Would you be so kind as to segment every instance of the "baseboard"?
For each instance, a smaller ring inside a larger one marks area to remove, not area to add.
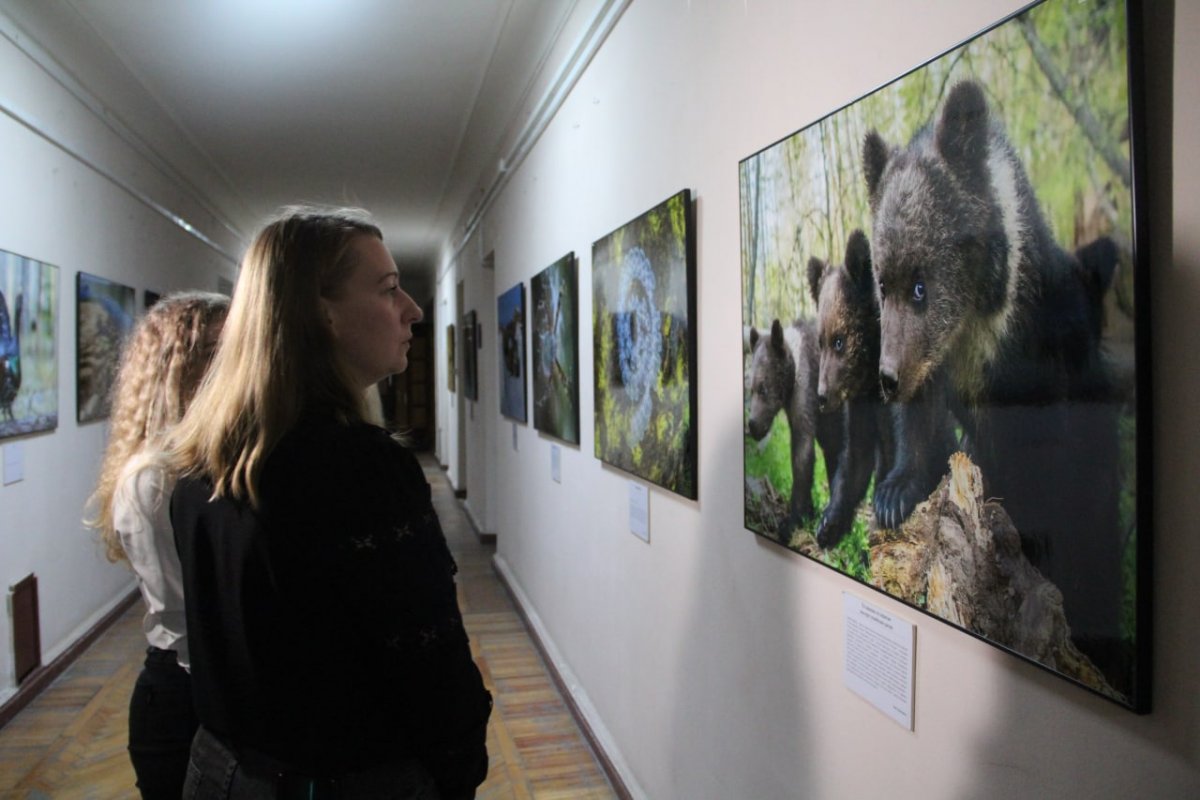
[[[63,672],[128,610],[141,597],[139,592],[135,587],[127,596],[120,600],[89,629],[48,663],[37,668],[24,679],[14,695],[0,706],[0,728],[4,727],[16,714],[33,700]]]
[[[487,533],[483,532],[469,505],[462,503],[461,506],[480,544],[487,545],[494,545],[497,539],[495,533]]]
[[[648,796],[637,783],[604,724],[571,670],[558,652],[538,616],[503,558],[498,554],[493,557],[493,568],[526,626],[555,684],[590,745],[615,792],[621,800],[643,800]]]

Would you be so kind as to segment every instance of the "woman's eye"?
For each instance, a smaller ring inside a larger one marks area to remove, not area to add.
[[[917,281],[913,287],[913,300],[916,302],[923,302],[926,295],[926,290],[922,281]]]

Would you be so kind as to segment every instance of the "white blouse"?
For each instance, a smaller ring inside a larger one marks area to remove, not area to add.
[[[176,651],[179,663],[185,667],[189,664],[187,645],[182,572],[169,519],[169,499],[175,483],[153,454],[143,454],[130,460],[118,480],[113,501],[114,525],[137,578],[147,611],[143,620],[143,630],[150,646]]]

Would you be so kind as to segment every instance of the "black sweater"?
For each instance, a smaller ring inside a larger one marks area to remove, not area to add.
[[[491,701],[471,656],[454,587],[456,568],[432,506],[430,488],[414,456],[377,426],[308,419],[287,434],[264,463],[258,509],[225,498],[210,502],[211,482],[195,478],[180,479],[172,497],[171,513],[183,571],[194,693],[199,721],[235,747],[254,748],[312,775],[334,775],[414,755],[426,763],[446,797],[474,788],[486,775],[485,731]]]

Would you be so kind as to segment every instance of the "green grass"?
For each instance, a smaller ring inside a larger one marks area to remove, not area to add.
[[[745,473],[747,478],[766,479],[781,497],[790,498],[792,485],[790,430],[785,416],[781,413],[775,418],[768,436],[760,443],[747,436],[745,440]],[[873,487],[869,490],[850,531],[837,546],[821,553],[822,562],[854,578],[869,582],[870,574],[868,561],[869,511]],[[817,520],[829,501],[829,490],[824,455],[817,444],[812,493],[813,504],[817,517],[804,527],[811,534]],[[775,531],[762,531],[773,536]]]

